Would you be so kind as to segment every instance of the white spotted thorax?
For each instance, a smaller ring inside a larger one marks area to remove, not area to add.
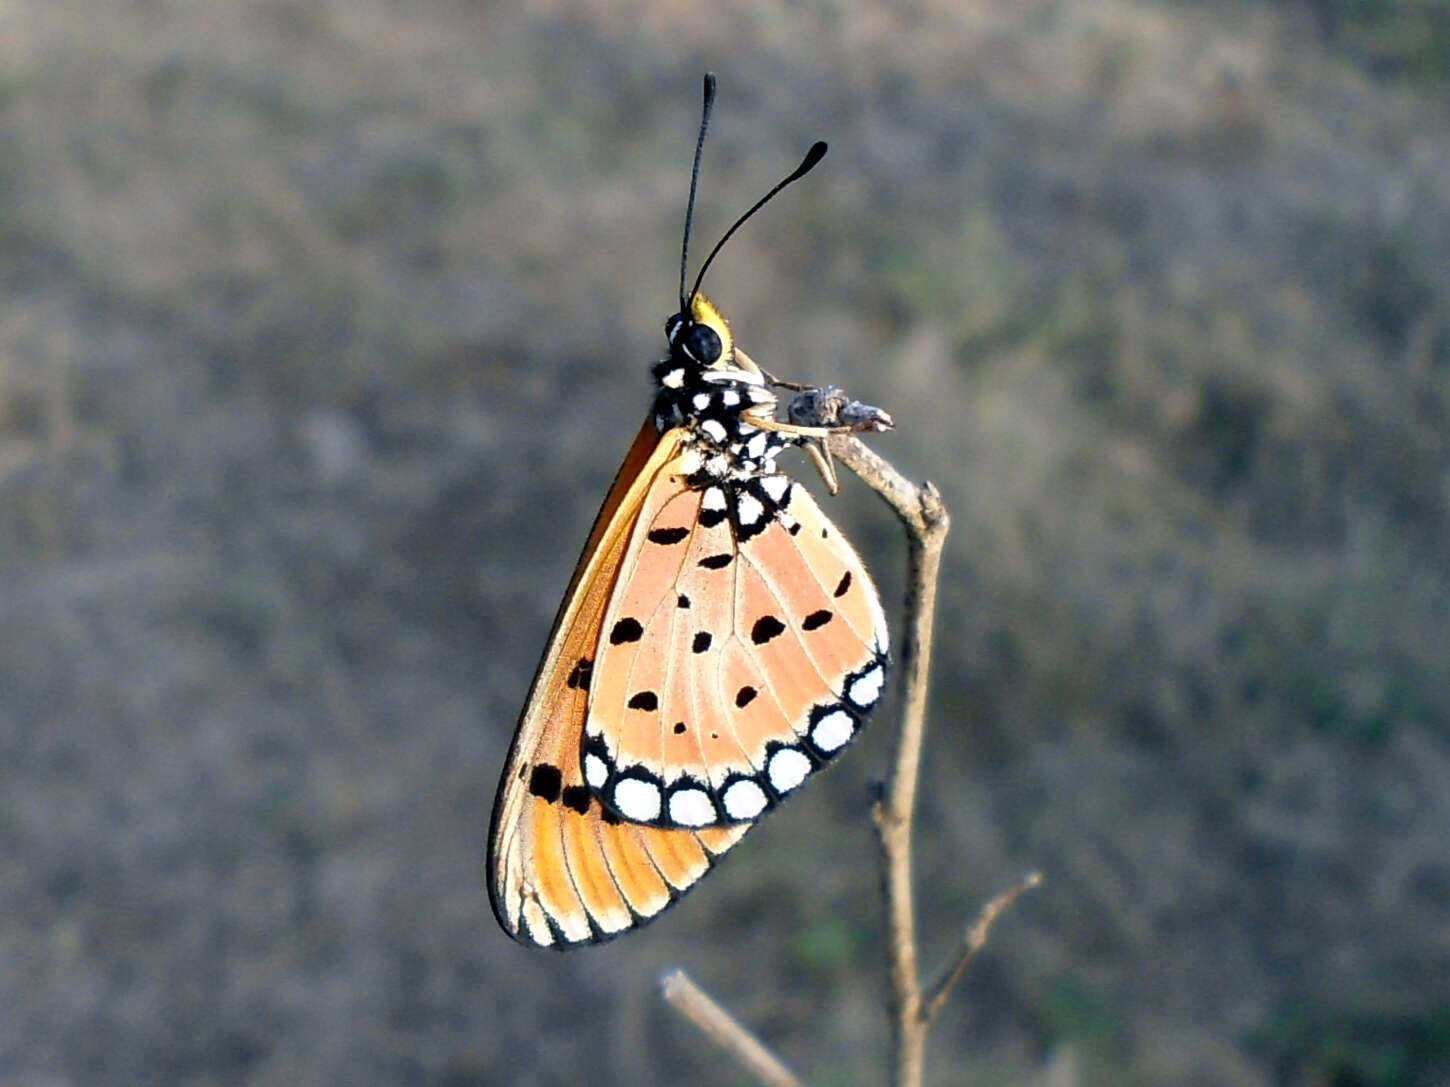
[[[749,419],[773,415],[777,399],[759,372],[738,365],[727,321],[703,295],[696,294],[690,304],[690,318],[675,313],[665,325],[670,354],[652,368],[658,387],[654,410],[655,426],[662,432],[683,426],[689,434],[686,450],[692,485],[706,489],[705,510],[718,520],[729,514],[740,538],[747,539],[784,511],[792,484],[775,466],[776,455],[800,439],[755,425]]]

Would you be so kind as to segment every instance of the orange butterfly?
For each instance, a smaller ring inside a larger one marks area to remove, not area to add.
[[[851,742],[883,690],[888,636],[879,597],[860,559],[808,493],[776,468],[778,453],[829,432],[776,421],[772,380],[734,343],[728,323],[698,289],[709,264],[735,230],[779,191],[814,167],[827,150],[816,143],[799,166],[738,220],[706,259],[690,293],[685,292],[685,264],[701,153],[714,95],[714,77],[708,74],[685,227],[679,311],[665,323],[669,354],[652,369],[658,387],[653,408],[609,491],[579,561],[522,714],[500,785],[489,840],[489,891],[494,910],[504,930],[521,943],[562,948],[606,939],[656,916],[702,877],[765,813]]]

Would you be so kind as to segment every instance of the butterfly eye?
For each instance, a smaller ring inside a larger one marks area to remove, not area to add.
[[[707,325],[696,322],[688,327],[681,338],[680,345],[687,357],[704,365],[712,364],[720,358],[722,351],[722,343],[718,334]]]

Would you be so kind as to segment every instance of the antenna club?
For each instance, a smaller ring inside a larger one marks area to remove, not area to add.
[[[797,176],[802,176],[817,165],[824,157],[828,150],[828,144],[824,141],[816,141],[809,150],[798,171]]]

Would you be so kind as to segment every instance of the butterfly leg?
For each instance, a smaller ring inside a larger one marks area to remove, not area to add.
[[[832,496],[838,493],[839,486],[833,460],[824,439],[831,435],[886,430],[893,425],[890,415],[881,409],[847,398],[842,391],[833,387],[822,389],[812,386],[797,386],[802,390],[791,402],[788,410],[793,422],[784,422],[767,415],[749,415],[749,422],[759,428],[798,437]],[[794,384],[778,383],[790,387]]]
[[[756,362],[737,346],[734,356],[750,371],[759,374],[770,385],[797,393],[788,406],[787,413],[794,425],[822,432],[810,436],[821,437],[828,433],[846,433],[889,430],[895,425],[891,415],[882,409],[851,398],[840,388],[833,386],[822,387],[779,378]],[[802,433],[782,427],[776,428],[788,433]]]
[[[834,496],[839,490],[838,480],[834,465],[834,461],[824,443],[818,439],[810,439],[805,442],[802,447],[806,452],[820,475],[830,494]]]
[[[851,428],[810,426],[782,422],[764,413],[742,415],[747,422],[761,430],[772,431],[799,439],[799,444],[805,449],[831,494],[838,494],[838,484],[834,466],[824,442],[824,438],[834,433],[849,433]]]
[[[815,387],[804,384],[788,381],[778,377],[766,369],[754,360],[742,349],[737,346],[734,350],[735,359],[744,369],[760,375],[771,386],[787,389],[794,392],[802,392]]]

